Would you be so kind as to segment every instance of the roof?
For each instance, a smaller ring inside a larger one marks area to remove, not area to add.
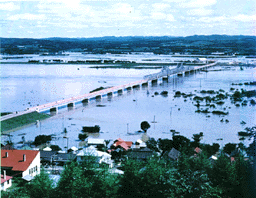
[[[123,139],[119,138],[115,141],[125,141]]]
[[[173,147],[169,153],[168,152],[168,157],[172,158],[173,160],[177,160],[180,153],[179,151],[174,148]]]
[[[103,139],[98,139],[88,138],[88,139],[87,143],[90,144],[105,144],[105,140]]]
[[[1,167],[11,167],[12,169],[12,171],[26,171],[29,166],[35,158],[40,152],[39,151],[27,150],[1,150]],[[23,161],[23,154],[27,155],[26,156],[26,161]],[[6,153],[8,153],[8,157],[6,157]]]
[[[60,153],[56,151],[40,151],[40,156],[41,160],[50,161],[57,161],[61,162],[61,161],[63,162],[74,159],[76,155],[72,153]]]
[[[21,178],[27,181],[31,181],[34,177],[33,177],[28,174],[29,175],[27,175]]]
[[[113,145],[116,147],[120,146],[121,147],[125,149],[126,150],[127,150],[132,146],[133,142],[131,141],[116,141]]]
[[[4,146],[0,148],[3,150],[14,150],[16,149],[11,146],[12,145],[7,144]]]
[[[127,154],[129,156],[127,157],[139,159],[144,159],[144,160],[148,158],[152,157],[153,153],[154,152],[150,149],[148,148],[145,148],[141,149],[133,149],[129,150]]]
[[[11,176],[7,176],[6,174],[6,179],[4,179],[4,177],[1,173],[1,184],[4,183],[4,182],[9,180],[13,178]]]
[[[47,147],[42,150],[44,151],[51,151],[53,150],[49,147]]]
[[[197,153],[200,153],[202,150],[198,147],[197,147],[193,150]]]

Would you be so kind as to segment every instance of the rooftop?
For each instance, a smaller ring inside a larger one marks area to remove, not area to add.
[[[26,150],[1,150],[1,167],[11,167],[12,169],[12,171],[23,171],[27,170],[27,169],[39,152],[40,151]],[[23,158],[23,156],[24,154],[26,159],[24,162]]]

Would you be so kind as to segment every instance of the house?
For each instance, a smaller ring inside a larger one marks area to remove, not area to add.
[[[40,151],[40,156],[42,165],[43,164],[47,164],[58,163],[59,165],[63,165],[67,162],[75,159],[76,155],[73,153],[72,152],[68,153],[63,153],[60,151],[48,151],[42,150],[44,151]]]
[[[174,148],[172,148],[167,154],[168,157],[176,161],[176,159],[177,161],[180,154],[180,152]]]
[[[103,163],[108,164],[112,169],[113,165],[113,160],[111,159],[111,155],[107,153],[100,151],[99,151],[93,146],[89,146],[91,147],[84,148],[84,149],[79,151],[77,155],[77,160],[78,162],[82,162],[84,160],[85,156],[91,156],[96,157],[97,161],[99,164]]]
[[[6,171],[7,175],[14,177],[14,176],[21,177],[26,180],[29,180],[40,173],[40,153],[39,151],[27,150],[1,150],[1,169]]]
[[[139,139],[134,143],[136,144],[131,147],[134,148],[143,148],[147,147],[146,143],[144,142],[140,139]]]
[[[98,139],[88,138],[87,142],[88,146],[106,146],[106,143],[104,139]]]
[[[6,191],[6,189],[12,186],[12,177],[7,175],[6,176],[6,172],[4,169],[3,173],[4,171],[3,176],[1,173],[1,191],[4,190],[2,191]]]
[[[128,158],[136,159],[140,160],[144,160],[144,161],[153,156],[153,151],[151,149],[147,148],[133,148],[135,149],[130,149],[127,153]]]
[[[112,146],[112,147],[117,148],[121,148],[125,150],[126,151],[130,149],[133,144],[133,142],[131,141],[125,141],[120,138],[116,139],[118,140],[115,140],[113,145]]]
[[[207,63],[207,58],[197,58],[196,60],[201,63]]]

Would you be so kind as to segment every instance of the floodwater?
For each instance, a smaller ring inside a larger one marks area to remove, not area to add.
[[[210,118],[203,114],[195,113],[196,108],[189,97],[185,102],[183,97],[178,98],[174,98],[174,92],[177,91],[188,93],[192,92],[198,95],[200,90],[207,90],[211,89],[216,90],[222,89],[229,92],[231,87],[248,90],[255,89],[253,86],[246,86],[230,85],[233,83],[242,83],[256,80],[255,68],[245,68],[242,70],[238,67],[224,69],[218,66],[214,69],[223,69],[219,71],[202,72],[181,77],[170,78],[168,83],[161,82],[156,86],[149,85],[148,88],[140,88],[140,90],[133,90],[129,93],[125,93],[121,96],[116,96],[110,99],[104,98],[99,102],[92,103],[87,106],[77,106],[71,110],[63,109],[55,116],[41,122],[37,125],[33,124],[18,130],[12,133],[12,140],[16,143],[22,140],[23,135],[26,141],[33,140],[38,135],[43,134],[48,135],[53,134],[57,137],[51,144],[57,144],[63,149],[68,143],[68,147],[79,146],[78,135],[81,132],[82,126],[90,126],[99,125],[101,129],[100,134],[92,134],[91,137],[115,140],[120,137],[125,140],[135,141],[146,134],[136,133],[140,128],[141,121],[148,121],[151,126],[148,130],[147,136],[157,138],[171,138],[170,129],[174,129],[190,139],[194,133],[204,132],[204,137],[202,142],[209,143],[217,142],[223,145],[229,142],[239,142],[237,132],[242,130],[246,127],[254,126],[256,122],[255,110],[256,106],[249,105],[238,107],[230,103],[229,99],[225,100],[225,104],[221,106],[216,105],[218,110],[225,108],[229,111],[228,115],[224,117],[210,114]],[[1,70],[1,112],[10,111],[23,110],[28,107],[78,95],[87,93],[92,90],[101,86],[105,87],[119,85],[142,79],[144,75],[160,71],[156,69],[137,70],[133,69],[92,69],[85,65],[35,65],[3,64]],[[168,96],[166,97],[159,95],[152,97],[155,92],[160,92],[164,90],[168,91]],[[68,139],[63,138],[63,129],[67,127],[68,135]],[[221,118],[230,120],[228,123],[220,122]],[[220,142],[216,141],[219,137],[224,139]],[[2,137],[2,142],[6,141],[7,137]],[[241,120],[247,123],[244,125],[240,124]]]

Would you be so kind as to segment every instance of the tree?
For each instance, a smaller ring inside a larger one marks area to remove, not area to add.
[[[35,198],[47,198],[52,197],[53,189],[53,181],[50,179],[48,174],[43,170],[41,170],[40,175],[36,175],[32,181],[25,186],[26,191],[29,196]]]
[[[155,152],[159,152],[158,144],[156,140],[154,138],[150,138],[146,143],[147,147],[148,148],[155,151]]]
[[[149,123],[147,121],[143,121],[142,123],[141,121],[141,128],[144,132],[148,132],[146,131],[151,127]]]
[[[52,136],[50,135],[39,135],[37,136],[36,136],[33,144],[37,146],[43,144],[48,143],[52,140]]]
[[[233,143],[228,143],[224,146],[223,150],[224,152],[230,155],[232,152],[233,151],[236,149],[237,144]]]
[[[53,150],[51,151],[58,151],[63,150],[57,145],[52,145],[49,147]]]
[[[200,134],[193,134],[193,137],[192,137],[194,141],[193,143],[193,147],[198,147],[200,144],[201,139],[202,141],[203,136],[203,132],[198,133]]]
[[[143,163],[139,161],[135,160],[127,160],[123,168],[125,173],[121,176],[120,185],[118,192],[119,197],[138,197],[142,198],[153,197],[174,197],[175,188],[172,182],[173,178],[172,176],[172,172],[163,160],[159,160],[158,158],[151,158],[147,163]]]
[[[83,141],[89,136],[87,134],[81,133],[78,135],[79,140]]]
[[[173,141],[169,139],[163,139],[159,138],[157,142],[158,143],[158,147],[162,150],[162,156],[166,151],[170,151],[172,149],[173,145]]]

